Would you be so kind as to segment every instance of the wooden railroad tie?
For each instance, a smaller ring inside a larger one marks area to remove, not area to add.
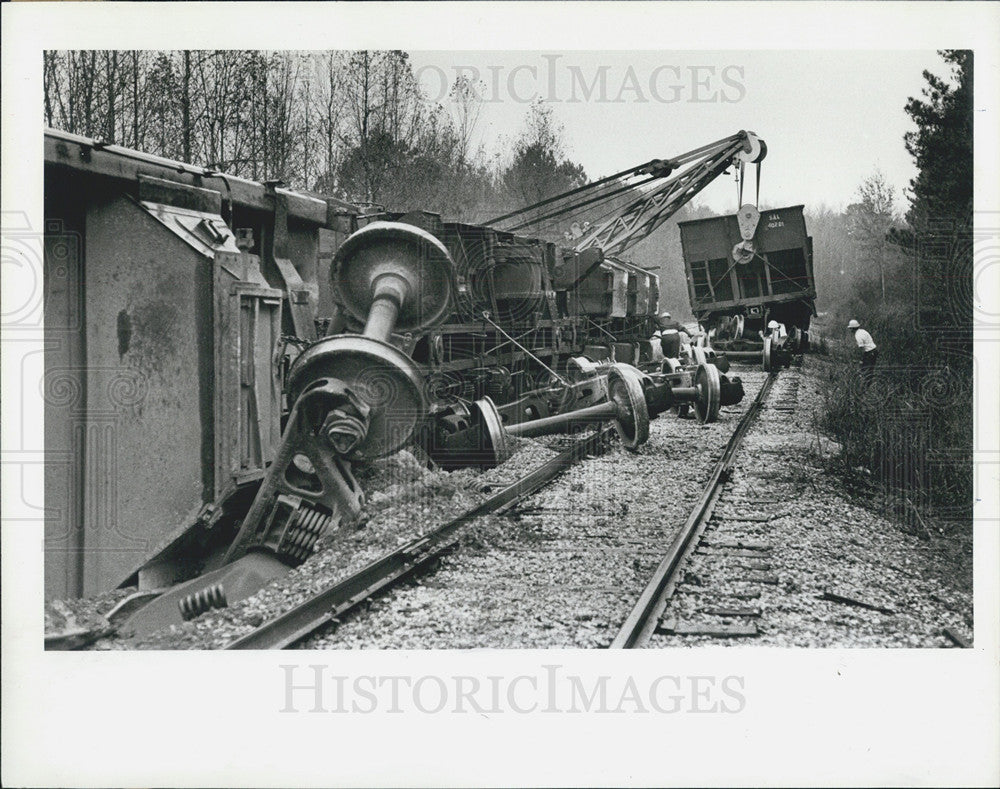
[[[684,622],[671,618],[662,620],[658,623],[657,631],[669,635],[726,637],[754,637],[759,635],[759,631],[755,622],[724,624]]]
[[[761,615],[761,608],[715,607],[702,608],[701,613],[712,616],[727,617],[748,617],[759,618]]]
[[[876,611],[886,614],[894,614],[895,610],[891,608],[883,606],[860,599],[849,594],[844,590],[832,589],[828,589],[819,597],[821,599],[854,606]]]

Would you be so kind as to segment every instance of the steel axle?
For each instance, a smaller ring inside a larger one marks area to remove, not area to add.
[[[471,427],[446,438],[436,452],[436,458],[444,467],[455,468],[466,466],[493,467],[509,457],[509,437],[532,437],[572,431],[575,426],[612,421],[625,447],[635,450],[649,438],[649,415],[639,372],[629,365],[613,363],[608,370],[608,401],[565,413],[505,426],[499,411],[488,396],[474,402],[470,419]]]

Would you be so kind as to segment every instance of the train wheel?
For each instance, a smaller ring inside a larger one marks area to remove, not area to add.
[[[627,365],[615,364],[609,373],[608,382],[609,399],[616,404],[618,413],[614,425],[625,447],[634,450],[647,441],[649,436],[649,416],[641,379],[637,371]]]
[[[364,322],[368,320],[376,284],[382,277],[392,276],[406,283],[412,296],[403,300],[397,311],[392,328],[396,332],[415,331],[437,324],[444,318],[451,299],[454,266],[449,252],[442,242],[425,230],[405,223],[376,221],[353,233],[338,249],[331,267],[331,281],[345,308],[355,319]]]
[[[343,382],[370,410],[367,416],[367,430],[363,438],[350,452],[349,459],[365,461],[390,455],[406,444],[426,414],[428,408],[423,377],[413,360],[394,346],[374,338],[346,334],[323,338],[297,357],[288,374],[288,400],[291,404],[319,381],[332,378]]]
[[[487,397],[476,401],[469,407],[462,405],[453,406],[450,414],[437,416],[436,423],[431,427],[425,447],[430,457],[443,469],[452,470],[469,467],[490,468],[504,461],[509,454],[507,438],[498,412],[492,401]]]
[[[667,357],[664,361],[661,367],[661,373],[668,374],[674,373],[681,369],[681,365],[679,359],[671,357]]]
[[[497,408],[489,397],[485,397],[473,403],[472,416],[474,442],[463,451],[464,465],[472,465],[488,468],[498,465],[506,460],[511,454],[506,432]]]
[[[800,329],[797,327],[792,327],[787,340],[786,346],[789,351],[793,353],[802,353],[802,335]]]
[[[772,347],[772,338],[768,336],[763,339],[762,368],[765,372],[771,372],[773,368]]]
[[[695,385],[698,390],[698,396],[694,407],[699,420],[703,424],[714,422],[718,417],[721,399],[721,384],[718,370],[713,364],[703,364],[698,367],[695,377]]]

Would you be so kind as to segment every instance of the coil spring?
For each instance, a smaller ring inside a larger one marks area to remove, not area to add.
[[[488,378],[485,389],[485,394],[491,398],[496,403],[503,403],[506,401],[507,385],[505,378],[499,375],[493,375]]]
[[[328,530],[332,521],[332,516],[302,504],[296,514],[295,521],[289,529],[279,547],[279,552],[297,561],[303,561],[311,555],[320,536]]]
[[[192,593],[179,600],[178,603],[182,617],[186,621],[194,618],[205,612],[214,608],[224,608],[228,605],[223,584],[215,584]]]

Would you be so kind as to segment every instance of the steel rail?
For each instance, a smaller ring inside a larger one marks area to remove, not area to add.
[[[695,543],[711,515],[725,483],[730,477],[736,453],[745,435],[759,413],[777,374],[770,373],[758,392],[753,402],[738,423],[689,517],[672,542],[666,554],[656,569],[629,615],[611,644],[609,648],[636,648],[642,646],[650,636],[683,560],[688,551]]]
[[[598,451],[605,437],[613,433],[613,428],[607,427],[587,436],[525,476],[477,505],[428,533],[381,557],[357,572],[323,590],[307,600],[227,645],[224,649],[283,649],[289,647],[386,589],[394,585],[452,548],[457,541],[460,528],[475,519],[498,510],[535,492],[585,456]]]

